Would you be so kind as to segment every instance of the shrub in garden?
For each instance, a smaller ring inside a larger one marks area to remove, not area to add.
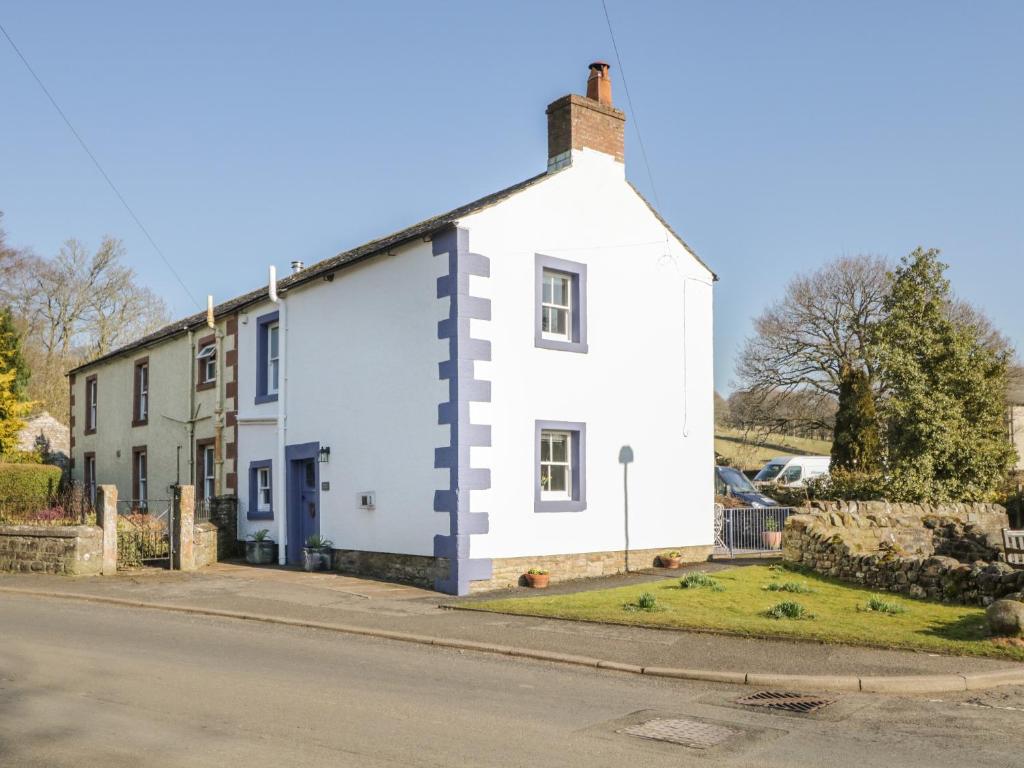
[[[788,582],[772,582],[763,586],[762,589],[767,591],[796,593],[801,594],[809,594],[814,592],[806,583],[794,582],[790,581]]]
[[[622,607],[628,611],[643,611],[652,612],[664,610],[664,608],[658,605],[656,596],[650,592],[644,592],[640,594],[635,602],[626,604]]]
[[[765,615],[770,618],[777,619],[814,619],[814,614],[807,611],[803,605],[794,601],[785,601],[777,604],[767,611]]]
[[[680,589],[708,588],[714,591],[724,591],[724,588],[719,581],[710,576],[704,572],[687,573],[679,582]]]
[[[887,601],[879,595],[871,595],[865,605],[861,610],[872,612],[877,612],[891,614],[898,614],[906,612],[906,607],[898,603]]]
[[[62,472],[59,467],[49,465],[0,463],[0,521],[7,519],[14,521],[25,519],[51,507],[51,501],[57,494],[60,488]]]

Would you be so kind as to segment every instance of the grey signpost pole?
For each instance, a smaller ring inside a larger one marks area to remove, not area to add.
[[[625,565],[625,572],[629,573],[629,516],[628,493],[628,465],[633,462],[634,456],[632,448],[628,445],[625,445],[620,448],[618,460],[623,465],[624,497],[624,531],[625,545],[624,549]]]

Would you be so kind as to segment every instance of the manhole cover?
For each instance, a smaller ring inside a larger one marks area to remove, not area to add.
[[[830,699],[791,692],[763,691],[738,699],[737,703],[742,705],[805,714],[810,713],[834,703],[835,699]]]
[[[654,719],[621,730],[620,732],[642,738],[667,742],[695,748],[707,748],[717,745],[735,735],[737,731],[726,727],[689,719]]]

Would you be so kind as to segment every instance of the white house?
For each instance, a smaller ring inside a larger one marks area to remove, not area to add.
[[[712,273],[624,178],[624,114],[612,106],[608,65],[591,64],[586,97],[568,95],[548,106],[548,168],[537,177],[304,269],[228,305],[237,315],[237,489],[240,500],[240,537],[266,527],[279,544],[282,563],[299,561],[303,539],[316,532],[333,541],[337,568],[430,584],[453,595],[515,583],[528,567],[546,567],[556,579],[621,571],[628,542],[632,566],[648,566],[659,551],[677,549],[690,559],[706,559],[713,544]],[[623,446],[631,447],[634,459],[628,468],[628,535],[625,518]]]

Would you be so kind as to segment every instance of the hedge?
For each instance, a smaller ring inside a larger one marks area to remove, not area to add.
[[[32,464],[18,464],[0,463],[0,517],[4,512],[21,513],[43,510],[48,507],[60,488],[62,472],[60,467],[50,465]]]

